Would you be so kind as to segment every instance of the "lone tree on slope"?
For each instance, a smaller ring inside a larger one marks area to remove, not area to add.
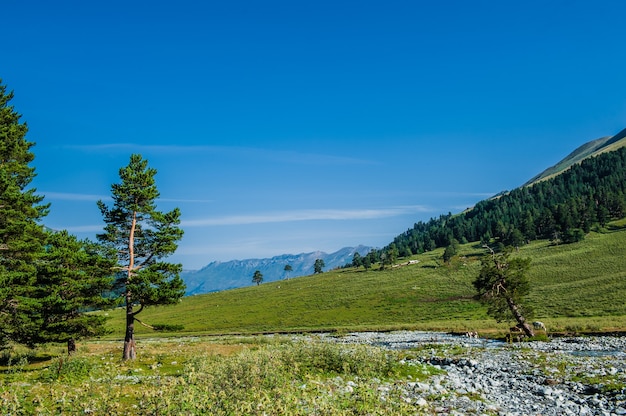
[[[292,265],[288,264],[284,266],[285,278],[288,279],[289,277],[289,273],[293,271]]]
[[[528,336],[535,336],[531,325],[526,320],[532,313],[530,308],[523,305],[525,296],[529,293],[530,285],[526,273],[530,266],[530,258],[510,258],[510,249],[497,253],[487,246],[490,252],[482,261],[482,267],[478,276],[473,283],[482,302],[488,306],[488,314],[495,318],[498,322],[514,319],[519,327]]]
[[[147,306],[155,305],[174,304],[184,295],[185,285],[179,275],[182,270],[182,265],[165,262],[161,259],[175,253],[178,241],[183,237],[183,231],[177,226],[180,222],[180,212],[178,208],[166,213],[156,210],[155,201],[159,196],[155,181],[156,170],[148,167],[148,163],[141,155],[133,154],[130,158],[129,165],[119,170],[121,183],[111,185],[113,206],[108,208],[102,200],[97,202],[106,224],[104,233],[97,235],[98,240],[106,246],[115,249],[119,272],[117,282],[117,287],[124,299],[126,310],[126,328],[123,355],[124,360],[136,358],[136,349],[134,333],[134,322],[143,323],[135,317]]]
[[[253,275],[252,280],[253,283],[256,283],[257,286],[264,281],[263,280],[263,274],[258,270],[256,270]]]
[[[314,265],[314,274],[321,274],[323,271],[324,266],[325,268],[325,263],[323,259],[316,259]]]

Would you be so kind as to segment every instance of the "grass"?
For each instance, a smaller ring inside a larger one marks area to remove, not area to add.
[[[87,414],[127,415],[206,414],[342,415],[427,414],[431,408],[419,406],[406,397],[402,386],[408,381],[425,381],[442,371],[420,360],[425,354],[445,357],[466,355],[462,348],[425,346],[423,350],[390,351],[369,347],[294,341],[290,336],[256,337],[248,334],[301,332],[415,329],[464,332],[478,330],[483,336],[504,334],[510,324],[498,324],[486,315],[485,308],[475,300],[472,282],[478,272],[483,249],[467,243],[448,266],[441,261],[442,249],[416,256],[417,264],[407,264],[409,259],[401,259],[398,266],[385,270],[341,269],[317,275],[185,298],[175,306],[148,308],[140,319],[171,329],[183,325],[182,331],[154,332],[137,324],[139,358],[131,362],[122,362],[123,309],[107,311],[112,334],[103,339],[80,342],[78,353],[67,359],[64,345],[50,344],[34,350],[18,347],[0,354],[0,414],[20,415]],[[523,247],[516,255],[531,257],[532,290],[528,300],[551,332],[585,333],[626,330],[626,305],[622,300],[626,291],[626,220],[591,235],[578,244],[554,246],[542,240]],[[534,355],[528,358],[551,371],[548,375],[571,378],[608,392],[623,389],[624,380],[614,374],[585,374],[583,365],[572,375],[560,359]],[[430,404],[437,399],[425,398]]]
[[[0,410],[2,414],[21,415],[91,414],[100,415],[180,415],[201,414],[224,415],[242,414],[251,415],[290,415],[415,414],[416,409],[397,382],[404,380],[424,380],[442,371],[427,364],[412,364],[403,359],[401,353],[363,346],[350,346],[317,342],[292,341],[286,338],[247,338],[242,343],[233,338],[227,343],[208,338],[151,341],[144,344],[142,356],[133,362],[120,362],[117,346],[110,343],[89,343],[89,348],[69,358],[55,358],[47,367],[38,369],[22,368],[15,372],[19,380],[8,381],[5,374],[0,379]]]
[[[397,267],[384,270],[344,269],[238,289],[183,298],[178,305],[148,309],[140,315],[143,321],[165,325],[183,325],[182,331],[156,333],[142,326],[136,325],[138,337],[161,335],[244,334],[275,332],[300,332],[417,329],[426,330],[499,332],[508,329],[509,323],[496,324],[487,314],[484,306],[475,300],[472,282],[478,272],[483,249],[474,244],[465,244],[450,265],[444,265],[441,259],[442,249],[411,257],[419,264],[406,265],[409,259],[400,259]],[[626,290],[626,221],[613,223],[610,230],[590,233],[583,242],[555,246],[546,241],[537,241],[522,247],[517,255],[532,258],[529,274],[533,286],[528,300],[535,310],[536,317],[546,323],[549,329],[567,332],[626,330],[626,304],[623,300]],[[121,338],[124,326],[122,309],[109,311],[112,338]]]

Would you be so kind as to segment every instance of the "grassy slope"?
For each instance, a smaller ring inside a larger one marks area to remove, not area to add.
[[[550,179],[562,173],[573,165],[579,163],[583,160],[590,157],[594,157],[607,152],[613,151],[626,146],[626,129],[614,136],[610,137],[606,137],[589,142],[581,146],[555,165],[547,169],[527,182],[525,186],[538,182]]]
[[[140,316],[143,321],[155,324],[182,324],[185,328],[180,334],[250,333],[284,331],[407,329],[455,330],[484,329],[498,327],[486,314],[484,307],[474,300],[472,282],[480,267],[480,257],[485,251],[470,243],[462,247],[461,257],[448,266],[441,264],[442,249],[412,257],[420,260],[420,264],[397,267],[383,271],[346,269],[326,272],[321,274],[215,293],[183,298],[179,305],[146,309]],[[626,293],[626,220],[607,233],[590,233],[583,242],[570,245],[552,246],[546,241],[538,241],[521,248],[519,255],[533,258],[529,276],[533,283],[530,299],[535,309],[536,315],[554,328],[583,327],[590,329],[626,328],[626,304],[623,300]],[[122,310],[109,311],[112,337],[121,337],[124,324]],[[148,336],[159,334],[137,324],[137,335]]]

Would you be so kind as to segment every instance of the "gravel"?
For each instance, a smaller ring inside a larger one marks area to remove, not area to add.
[[[430,332],[403,331],[387,333],[354,333],[339,337],[322,334],[323,339],[334,342],[367,344],[392,349],[416,349],[416,358],[407,359],[408,364],[422,365],[427,363],[445,371],[422,381],[404,381],[395,385],[403,390],[404,397],[425,413],[459,415],[471,414],[486,415],[626,415],[626,346],[626,337],[577,337],[555,338],[548,342],[534,342],[511,344],[490,340]]]

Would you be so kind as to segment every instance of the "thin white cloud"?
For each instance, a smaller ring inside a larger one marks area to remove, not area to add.
[[[50,192],[42,191],[41,194],[45,196],[45,198],[56,200],[82,201],[96,201],[101,200],[105,201],[107,200],[111,200],[111,196],[107,196],[92,194],[70,193],[54,192]]]
[[[183,154],[195,154],[203,153],[226,154],[234,156],[240,156],[256,158],[262,158],[276,162],[319,165],[320,164],[357,164],[374,165],[380,163],[370,160],[360,159],[349,157],[324,154],[308,153],[286,150],[267,149],[251,147],[229,146],[191,145],[187,146],[173,145],[146,145],[130,143],[112,143],[109,144],[73,145],[64,147],[86,152],[96,152],[101,153],[105,151],[109,151],[114,152],[118,151],[144,153],[155,153],[172,155],[176,153]]]
[[[80,201],[88,201],[95,202],[100,200],[105,201],[112,201],[112,198],[109,196],[93,194],[70,193],[56,192],[48,192],[44,191],[39,193],[43,195],[48,199],[53,200]],[[193,203],[209,203],[214,202],[214,200],[200,199],[191,199],[169,198],[158,198],[157,202]]]
[[[69,226],[68,227],[62,226],[55,226],[53,225],[48,227],[54,230],[66,230],[70,233],[92,233],[103,232],[104,224],[98,225],[91,225]]]
[[[159,198],[158,197],[157,202],[165,202],[186,203],[210,203],[215,202],[215,200],[207,199],[188,199],[166,198]]]
[[[346,210],[334,210],[330,209],[310,210],[303,210],[247,215],[226,216],[222,217],[187,220],[181,221],[181,227],[187,227],[220,226],[268,223],[275,223],[305,221],[330,220],[359,220],[385,218],[420,212],[429,212],[430,210],[423,206],[416,206],[403,206],[380,209]]]

